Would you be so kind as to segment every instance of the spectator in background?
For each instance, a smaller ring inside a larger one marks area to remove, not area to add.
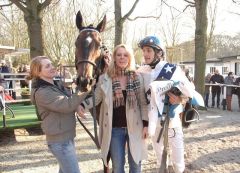
[[[232,111],[231,105],[232,97],[232,87],[227,87],[226,90],[226,97],[227,109],[228,111]],[[225,77],[224,82],[225,84],[229,85],[233,85],[234,75],[233,77],[233,72],[229,72],[228,74],[229,75]]]
[[[220,105],[220,101],[221,87],[216,85],[215,85],[213,86],[212,87],[212,108],[214,108],[215,104],[215,98],[217,95],[217,107],[218,109]],[[213,76],[210,79],[210,83],[217,84],[223,84],[224,82],[224,80],[223,76],[219,74],[219,70],[217,69],[216,69]]]
[[[240,113],[240,87],[239,87],[235,90],[237,90],[236,93],[238,97],[239,111]],[[240,86],[240,77],[236,78],[236,79],[234,83],[234,85],[236,85]]]
[[[189,69],[185,69],[184,72],[185,70],[185,74],[189,81],[193,83],[193,77],[190,76],[190,72]]]
[[[10,73],[10,69],[7,65],[5,60],[3,58],[0,62],[0,73]],[[2,76],[1,74],[1,80],[0,78],[1,82],[0,80],[2,86],[6,89],[9,89],[9,81],[6,81],[3,79],[8,78],[10,77],[8,76]]]
[[[204,96],[205,106],[208,107],[209,107],[208,104],[210,89],[210,85],[205,85],[205,89]],[[205,84],[210,84],[210,80],[212,75],[210,74],[212,73],[208,73],[205,77]]]
[[[18,71],[20,73],[29,73],[30,68],[29,65],[23,64],[25,65],[22,65]],[[27,80],[20,80],[20,87],[23,88],[28,88],[29,86],[29,81]],[[22,75],[18,77],[24,78],[25,76],[26,75]]]
[[[15,86],[15,81],[11,80],[9,80],[8,83],[8,89],[10,89],[9,91],[9,95],[14,99],[16,99],[16,91],[14,90]],[[15,73],[16,71],[14,67],[12,66],[12,62],[10,60],[6,60],[6,65],[8,69],[9,72],[7,73]],[[8,76],[8,78],[14,77],[12,76]]]

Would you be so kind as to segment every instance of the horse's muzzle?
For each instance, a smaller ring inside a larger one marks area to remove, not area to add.
[[[93,79],[79,76],[77,79],[77,86],[80,91],[86,91],[89,89],[87,89],[89,85],[92,85],[93,81]]]

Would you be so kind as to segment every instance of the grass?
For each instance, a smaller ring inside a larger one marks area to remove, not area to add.
[[[13,111],[15,115],[15,118],[13,118],[11,113],[9,112],[11,111],[6,111],[6,126],[4,129],[3,125],[3,121],[2,114],[3,116],[3,111],[4,110],[0,111],[1,115],[0,124],[0,130],[10,129],[23,128],[28,127],[32,127],[36,126],[40,124],[40,122],[38,119],[36,114],[34,105],[15,104],[10,104],[12,105],[8,105]]]

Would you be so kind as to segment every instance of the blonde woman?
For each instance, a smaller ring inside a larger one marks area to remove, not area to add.
[[[59,165],[59,173],[80,173],[78,162],[75,150],[74,142],[74,138],[76,134],[76,130],[75,111],[79,105],[87,95],[87,92],[80,95],[74,95],[70,96],[66,89],[62,86],[55,82],[53,79],[56,75],[56,71],[55,67],[51,63],[50,59],[44,56],[39,56],[32,59],[30,67],[30,74],[27,79],[33,79],[33,87],[31,95],[32,102],[35,103],[37,109],[42,121],[41,127],[46,135],[47,144],[49,149],[58,161]]]
[[[148,120],[147,113],[147,106],[144,94],[144,89],[141,76],[135,73],[135,61],[131,50],[125,44],[120,44],[114,50],[113,55],[107,73],[100,76],[96,89],[96,105],[102,101],[99,120],[99,142],[100,142],[102,158],[107,167],[107,155],[110,150],[114,173],[124,173],[125,157],[125,147],[127,143],[128,149],[128,158],[129,168],[131,173],[137,173],[141,172],[141,160],[145,159],[147,155],[147,152],[145,144],[145,139],[147,135],[147,129],[146,125]],[[81,110],[79,110],[79,114],[84,114],[84,109],[88,109],[92,108],[92,99],[90,98],[83,102]]]

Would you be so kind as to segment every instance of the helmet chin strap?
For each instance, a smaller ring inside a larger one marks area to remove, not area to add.
[[[160,62],[160,59],[157,57],[156,56],[150,64],[147,64],[153,69],[154,69],[156,65]]]

